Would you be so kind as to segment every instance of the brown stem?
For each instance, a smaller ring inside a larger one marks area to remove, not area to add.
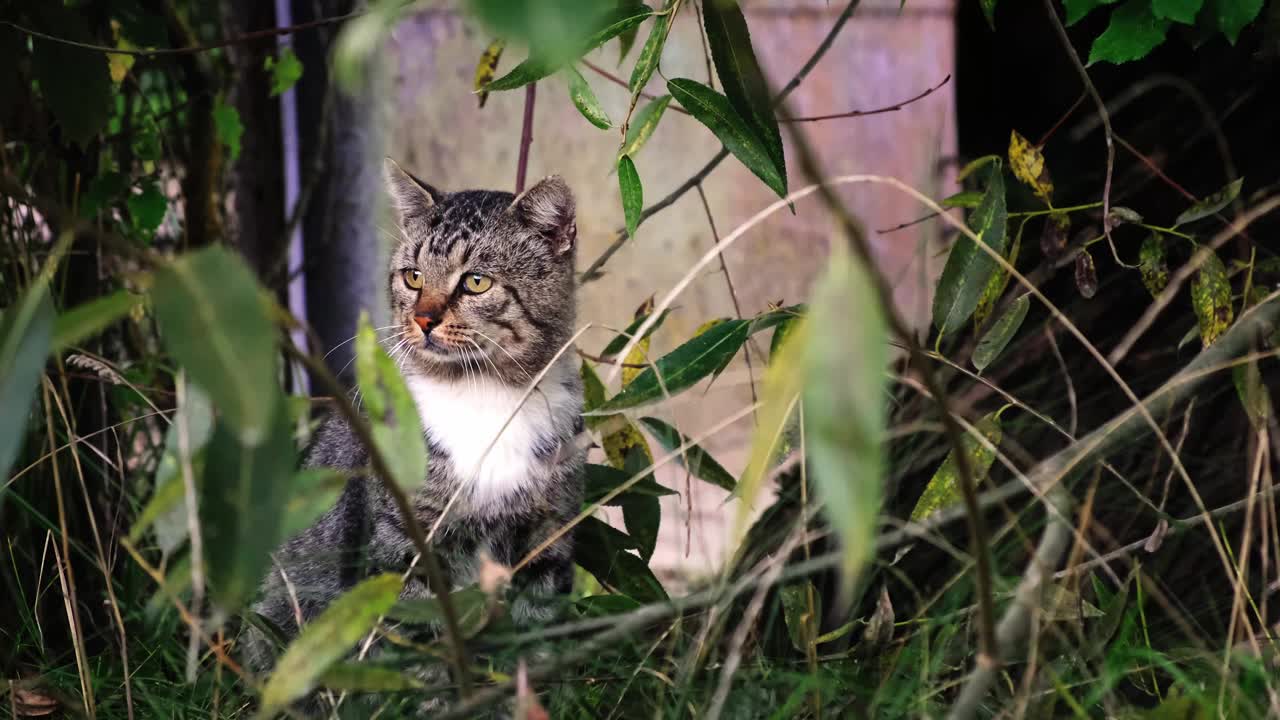
[[[533,138],[532,132],[533,128],[534,110],[536,99],[536,82],[526,85],[524,112],[515,187],[515,194],[520,194],[525,188],[526,182],[528,157]]]
[[[0,25],[6,25],[28,35],[48,41],[83,49],[118,55],[122,55],[143,58],[194,54],[222,48],[232,45],[241,44],[264,38],[290,34],[303,30],[334,24],[362,15],[366,11],[359,11],[337,16],[323,18],[291,26],[266,29],[246,33],[212,43],[201,45],[191,44],[184,47],[141,50],[127,50],[114,47],[81,42],[55,36],[22,26],[7,20],[0,20]]]
[[[939,89],[949,82],[951,75],[947,74],[939,83],[910,98],[891,105],[870,110],[854,110],[840,113],[790,118],[784,118],[782,122],[790,123],[815,122],[827,120],[866,116],[897,111],[908,105],[921,100]]]
[[[616,75],[584,58],[582,58],[582,64],[603,77],[624,88],[629,88],[628,83]],[[668,105],[668,109],[684,114],[689,115],[688,111],[676,105]],[[641,91],[639,96],[651,100],[657,97],[647,92]]]

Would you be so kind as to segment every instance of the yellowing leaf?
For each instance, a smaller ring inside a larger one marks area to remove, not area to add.
[[[974,312],[975,329],[982,328],[1008,284],[1010,276],[1003,266],[997,266],[983,291]],[[1022,231],[1026,224],[1021,224],[1006,259],[1011,265],[1016,264],[1020,250]]]
[[[770,363],[764,374],[761,406],[757,415],[757,426],[753,437],[749,461],[737,487],[736,495],[742,499],[737,520],[738,536],[745,527],[751,513],[751,509],[769,471],[777,457],[794,410],[798,405],[804,378],[803,354],[809,341],[810,329],[806,319],[802,318],[792,322],[784,340],[772,355]]]
[[[1233,319],[1233,309],[1231,303],[1231,290],[1225,267],[1216,254],[1211,251],[1190,285],[1193,306],[1198,322],[1203,345],[1207,347],[1229,327]]]
[[[627,454],[632,448],[639,448],[651,465],[653,457],[647,442],[634,424],[627,422],[625,426],[604,438],[602,443],[610,465],[619,469],[624,468]]]
[[[623,388],[627,387],[631,381],[647,368],[647,361],[651,338],[646,336],[636,344],[624,359],[624,365],[621,375],[621,383]]]
[[[1010,167],[1017,178],[1031,187],[1037,196],[1041,197],[1046,203],[1050,203],[1054,187],[1049,175],[1043,155],[1039,148],[1033,145],[1015,130],[1012,130],[1008,154]]]
[[[505,46],[505,41],[501,39],[494,39],[486,48],[481,55],[476,67],[474,75],[474,90],[478,91],[479,107],[483,107],[487,99],[489,93],[484,89],[494,77],[500,59]]]
[[[909,517],[913,521],[918,522],[943,509],[955,504],[962,497],[959,482],[959,474],[953,449],[947,455],[918,500]],[[969,459],[969,465],[976,485],[985,479],[995,458],[994,451],[986,447],[969,433],[965,433],[960,444]],[[1000,410],[983,417],[974,427],[994,448],[999,446],[1002,436],[1002,428],[1000,418]]]
[[[1159,295],[1168,284],[1169,277],[1163,236],[1158,233],[1152,233],[1144,241],[1140,249],[1139,258],[1139,266],[1143,283],[1146,288],[1153,297]]]

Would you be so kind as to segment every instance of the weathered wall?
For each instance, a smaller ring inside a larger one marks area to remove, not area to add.
[[[524,92],[494,93],[482,110],[470,92],[474,63],[490,38],[455,13],[434,12],[403,23],[394,34],[396,115],[390,135],[390,152],[415,173],[445,189],[514,187]],[[865,1],[816,69],[788,102],[798,117],[886,107],[937,85],[953,68],[952,0],[913,0],[900,12],[898,0]],[[892,113],[802,124],[828,175],[871,173],[892,175],[925,189],[933,182],[938,158],[954,155],[955,133],[953,87],[949,84],[920,101]],[[581,288],[580,322],[594,324],[581,346],[597,351],[648,295],[666,293],[712,243],[706,215],[696,192],[691,192],[640,228],[638,236],[610,260],[605,278]],[[616,181],[611,172],[619,138],[617,131],[599,131],[577,114],[559,78],[539,83],[529,177],[562,174],[579,197],[580,268],[598,256],[623,220]],[[824,263],[833,226],[812,197],[773,216],[730,249],[726,258],[745,314],[755,314],[774,301],[801,302]],[[884,270],[897,280],[897,300],[903,312],[923,326],[928,305],[927,277],[939,263],[922,249],[928,225],[880,235],[875,232],[921,216],[922,210],[909,198],[885,187],[860,184],[839,191],[869,230]],[[755,50],[774,88],[780,87],[808,60],[844,6],[843,2],[773,0],[748,4],[747,13]],[[722,554],[733,511],[719,491],[694,481],[692,497],[667,498],[655,571],[696,575],[711,569]],[[666,195],[706,163],[719,150],[719,142],[692,119],[670,110],[636,161],[649,203]],[[697,434],[752,401],[745,366],[740,362],[708,391],[696,388],[674,402],[664,413],[687,434]],[[704,182],[707,198],[721,236],[777,198],[747,170],[730,158]],[[704,320],[734,313],[723,276],[717,271],[704,273],[690,287],[655,340],[653,351],[665,351],[690,335]],[[661,69],[662,75],[706,80],[707,71],[694,14],[687,11],[675,23]],[[750,433],[749,418],[705,443],[733,471],[741,470]],[[584,74],[615,122],[626,113],[627,91],[584,68]],[[590,58],[610,70],[617,69],[617,44],[610,44]],[[682,472],[666,471],[658,477],[684,494],[686,483]],[[794,190],[806,184],[791,159],[789,184]],[[503,58],[501,73],[520,59],[515,49]],[[655,76],[649,90],[661,95],[663,78]],[[630,76],[629,61],[616,74]]]

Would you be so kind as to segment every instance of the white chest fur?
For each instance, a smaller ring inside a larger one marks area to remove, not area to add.
[[[493,507],[530,482],[538,482],[547,475],[549,468],[535,453],[535,446],[557,426],[556,417],[573,408],[573,398],[554,377],[553,371],[521,405],[524,387],[512,387],[494,379],[483,377],[452,381],[420,376],[405,378],[414,398],[424,427],[432,442],[448,453],[454,476],[465,487],[463,499],[472,509],[481,510]]]

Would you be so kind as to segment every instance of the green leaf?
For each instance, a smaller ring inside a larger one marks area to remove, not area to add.
[[[994,163],[998,164],[1003,162],[1003,156],[992,154],[979,157],[969,162],[961,168],[957,175],[956,182],[962,182],[971,175],[984,168],[988,165]]]
[[[365,662],[337,662],[322,674],[318,681],[319,686],[338,691],[364,693],[398,692],[423,688],[425,683],[393,668],[376,665]]]
[[[347,483],[347,478],[341,473],[331,468],[318,467],[300,469],[295,472],[289,484],[291,489],[283,511],[284,538],[290,537],[310,527],[323,515],[335,506]]]
[[[623,332],[614,337],[602,351],[601,356],[607,358],[611,358],[621,352],[643,322],[648,318],[650,314],[646,313],[635,317]],[[642,339],[650,337],[656,330],[660,328],[670,312],[670,309],[664,311],[646,332]]]
[[[1233,381],[1239,398],[1253,427],[1257,429],[1264,429],[1273,412],[1269,389],[1263,382],[1257,360],[1241,365],[1233,367]]]
[[[183,387],[176,412],[166,432],[164,449],[154,476],[155,490],[147,504],[134,522],[129,537],[135,542],[140,541],[154,524],[157,544],[164,554],[172,553],[189,538],[189,524],[182,503],[185,496],[185,484],[180,473],[183,462],[189,462],[197,478],[203,466],[203,450],[211,437],[214,423],[212,407],[206,395],[195,386],[180,380]],[[181,440],[180,430],[186,430],[185,448]]]
[[[213,119],[218,140],[227,150],[230,160],[234,162],[239,156],[241,149],[241,140],[244,128],[237,109],[233,106],[225,103],[220,97],[213,111]]]
[[[961,235],[956,240],[949,255],[938,284],[933,304],[933,323],[940,333],[945,334],[960,329],[973,313],[996,267],[996,262],[967,236]],[[1004,252],[1007,217],[1004,182],[1000,164],[995,162],[987,171],[987,185],[982,200],[970,215],[968,225],[983,243],[998,253]]]
[[[0,478],[8,478],[10,468],[24,443],[31,406],[44,369],[53,331],[55,313],[46,282],[37,279],[13,306],[6,308],[0,320],[0,395],[3,399],[4,411],[0,413]],[[0,499],[6,493],[0,485]]]
[[[788,635],[794,648],[804,652],[813,638],[810,633],[817,628],[822,619],[820,602],[821,596],[813,587],[811,582],[805,580],[783,586],[779,593],[783,608],[784,619]],[[810,616],[808,599],[812,591],[815,602],[814,613]]]
[[[629,236],[634,237],[638,226],[643,208],[643,191],[640,178],[631,157],[626,154],[619,158],[617,167],[621,198],[624,211],[626,228]]]
[[[107,172],[97,176],[90,182],[88,190],[82,196],[80,202],[80,214],[82,218],[92,219],[98,211],[106,208],[126,194],[130,188],[126,177],[118,172]]]
[[[722,369],[737,354],[749,335],[750,321],[732,320],[720,324],[690,340],[656,361],[655,366],[644,369],[625,389],[599,407],[593,414],[602,414],[647,405],[665,399],[667,394],[674,395]]]
[[[359,320],[356,341],[356,372],[361,394],[361,402],[369,419],[374,443],[388,466],[397,484],[409,492],[419,488],[426,478],[428,460],[426,442],[416,404],[397,366],[378,342],[366,314],[362,314]]]
[[[478,585],[471,585],[450,592],[450,600],[456,614],[460,629],[466,637],[471,637],[483,629],[489,618],[489,598]],[[438,597],[404,599],[397,601],[387,613],[387,618],[412,625],[431,625],[442,627],[444,615]]]
[[[580,367],[580,374],[584,387],[584,412],[592,410],[603,404],[606,398],[606,392],[603,383],[594,369],[587,361],[583,360]]]
[[[767,85],[753,49],[746,20],[737,0],[703,3],[704,25],[712,58],[725,95],[739,116],[748,120],[768,150],[778,177],[786,178],[785,160],[781,137]]]
[[[619,592],[641,603],[660,602],[668,599],[667,593],[644,561],[627,551],[628,547],[636,547],[633,540],[597,518],[589,517],[579,525],[575,534],[574,561],[612,592]]]
[[[270,718],[293,702],[304,697],[316,687],[326,670],[342,658],[374,627],[379,618],[393,606],[402,588],[402,581],[398,575],[387,573],[366,579],[339,597],[316,618],[305,626],[280,659],[264,688],[258,718]]]
[[[275,331],[268,318],[266,305],[252,272],[239,257],[222,247],[210,247],[179,258],[157,271],[152,295],[153,305],[167,348],[222,411],[226,418],[237,431],[243,444],[251,445],[265,441],[280,393],[276,378]]]
[[[596,503],[631,478],[634,473],[608,466],[588,463],[585,467],[585,488],[583,500],[584,506]],[[657,483],[652,475],[648,475],[632,485],[622,494],[609,501],[606,505],[620,506],[626,496],[632,494],[654,498],[676,494],[675,492]]]
[[[994,323],[977,344],[972,356],[972,362],[979,371],[984,370],[993,360],[999,356],[1019,329],[1027,314],[1030,304],[1030,295],[1022,295],[1015,300],[1001,317]]]
[[[1152,11],[1155,17],[1190,25],[1195,23],[1196,17],[1203,4],[1204,0],[1151,0]],[[1235,4],[1239,4],[1238,0]]]
[[[787,194],[787,179],[779,170],[772,151],[760,137],[752,125],[737,112],[725,96],[694,80],[677,78],[668,81],[668,90],[682,106],[713,133],[735,157],[781,197]]]
[[[114,105],[107,57],[104,53],[32,36],[32,71],[50,111],[60,127],[64,138],[84,148],[90,140],[105,128]],[[43,27],[60,38],[96,45],[96,39],[91,32],[83,13],[64,7],[59,3],[40,3],[39,16]]]
[[[1229,327],[1233,319],[1233,309],[1231,299],[1231,290],[1226,269],[1220,258],[1214,252],[1210,251],[1204,263],[1194,277],[1191,286],[1191,296],[1201,335],[1203,346],[1208,347]]]
[[[125,316],[142,302],[143,297],[123,289],[82,304],[58,316],[54,328],[52,346],[56,353],[95,335]]]
[[[158,184],[153,182],[145,184],[139,193],[129,195],[126,202],[135,227],[145,238],[152,236],[163,220],[168,209],[168,200],[162,192]]]
[[[1234,201],[1239,196],[1244,178],[1239,178],[1217,191],[1197,202],[1183,212],[1176,218],[1174,226],[1175,227],[1214,215]]]
[[[632,116],[620,153],[621,156],[635,156],[654,132],[672,98],[672,95],[663,95],[649,102]]]
[[[1171,21],[1155,17],[1152,13],[1151,0],[1128,0],[1113,11],[1107,29],[1095,39],[1090,54],[1089,63],[1108,62],[1119,64],[1144,57],[1164,41]]]
[[[707,452],[696,444],[688,447],[681,455],[677,456],[677,462],[685,466],[692,475],[732,493],[736,485],[735,478]],[[639,421],[667,452],[673,452],[687,442],[687,438],[670,425],[656,418],[643,416]]]
[[[977,207],[983,197],[982,193],[975,191],[962,191],[941,200],[939,204],[946,208],[973,208]]]
[[[1263,0],[1210,0],[1210,9],[1218,27],[1231,44],[1235,44],[1242,29],[1257,17],[1263,6]]]
[[[632,611],[641,607],[640,603],[629,597],[617,595],[593,595],[582,598],[575,602],[575,607],[583,617],[605,617]]]
[[[553,74],[565,63],[590,51],[611,39],[639,25],[654,13],[647,5],[629,3],[611,10],[597,26],[596,30],[580,41],[575,43],[576,49],[571,52],[534,51],[529,57],[506,74],[486,86],[486,90],[498,91],[515,89]],[[482,0],[471,4],[492,6],[494,14],[492,18],[501,19],[503,23],[511,23],[513,27],[519,29],[518,13],[512,13],[510,4],[504,0]],[[580,0],[588,3],[588,7],[592,9],[598,4],[596,0]],[[594,11],[585,14],[579,13],[579,18],[595,16]],[[499,27],[499,34],[505,37],[512,37],[512,32],[502,32]]]
[[[285,403],[278,402],[266,441],[250,445],[242,445],[235,430],[222,420],[217,422],[205,454],[205,467],[200,490],[199,510],[211,595],[224,611],[233,612],[252,595],[270,565],[269,555],[284,538],[282,518],[294,470],[296,454],[292,438],[292,429]]]
[[[947,455],[920,496],[909,517],[913,522],[919,522],[939,511],[955,505],[963,498],[959,482],[959,473],[953,448]],[[976,485],[986,478],[995,458],[994,451],[986,447],[970,434],[965,432],[960,444],[969,460],[969,466]],[[1002,428],[999,411],[984,416],[974,427],[994,448],[998,447],[1002,438]]]
[[[599,128],[604,129],[612,127],[610,119],[589,84],[577,69],[572,66],[567,66],[564,71],[568,84],[568,88],[571,100],[580,113],[592,124]]]
[[[674,0],[669,0],[664,14],[656,16],[645,44],[642,47],[630,78],[628,86],[633,98],[637,97],[649,81],[659,64],[668,33],[673,13]]]
[[[990,29],[994,31],[994,13],[997,2],[997,0],[981,0],[981,8],[986,19]]]
[[[1158,296],[1168,284],[1169,276],[1164,239],[1161,234],[1153,232],[1144,240],[1139,252],[1139,266],[1143,283],[1146,288],[1153,297]]]
[[[980,297],[973,314],[976,333],[983,328],[995,306],[1004,293],[1010,280],[1010,276],[1003,266],[996,266]],[[1026,223],[1020,223],[1012,245],[1005,256],[1006,261],[1011,265],[1016,265],[1020,251],[1022,235]]]
[[[271,86],[270,93],[272,97],[278,96],[293,88],[300,79],[303,73],[303,66],[295,54],[291,46],[285,45],[280,49],[278,57],[267,56],[264,60],[264,69],[271,74]]]
[[[1105,5],[1113,4],[1119,0],[1063,0],[1066,11],[1066,25],[1070,26],[1082,19],[1090,12],[1098,7]]]
[[[805,353],[804,426],[811,473],[817,492],[825,500],[824,513],[840,538],[842,593],[848,598],[862,569],[874,554],[874,542],[884,473],[883,444],[886,420],[887,331],[882,309],[867,270],[850,255],[841,253],[830,259],[827,274],[818,282],[810,309],[810,323],[823,331],[810,333]]]
[[[641,558],[646,562],[650,560],[656,547],[661,517],[660,503],[657,496],[642,494],[629,494],[619,499],[627,532],[637,543]],[[629,478],[646,470],[652,463],[652,455],[646,447],[632,447],[627,450],[622,468]],[[650,472],[643,480],[657,485]]]

